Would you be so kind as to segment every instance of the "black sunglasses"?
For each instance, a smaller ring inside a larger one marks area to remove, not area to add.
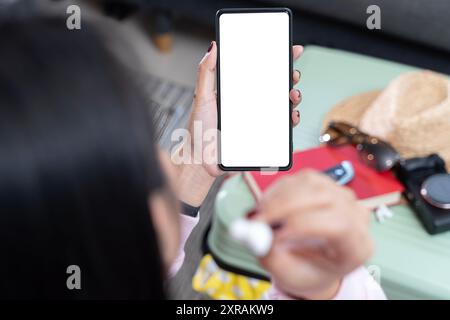
[[[344,122],[331,122],[328,127],[320,137],[319,140],[321,143],[325,143],[330,146],[340,146],[346,144],[350,144],[355,145],[362,162],[380,172],[386,171],[391,169],[398,163],[401,158],[398,152],[388,143],[375,137],[369,135],[361,131],[356,127]]]

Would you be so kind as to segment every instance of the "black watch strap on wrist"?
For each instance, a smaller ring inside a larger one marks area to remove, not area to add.
[[[182,214],[187,216],[194,217],[194,218],[198,216],[198,214],[200,207],[194,207],[182,201],[181,202],[181,212]]]

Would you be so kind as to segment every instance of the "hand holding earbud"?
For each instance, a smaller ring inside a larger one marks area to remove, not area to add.
[[[274,184],[261,198],[258,208],[258,213],[252,218],[270,225],[276,225],[281,226],[274,231],[272,247],[268,254],[261,259],[261,263],[270,273],[275,284],[283,291],[295,297],[313,299],[317,298],[324,299],[332,298],[337,292],[341,281],[344,276],[363,264],[370,257],[372,250],[372,241],[369,236],[368,229],[370,218],[370,211],[358,203],[352,191],[344,187],[339,186],[331,179],[317,172],[306,170],[295,175],[287,177]]]

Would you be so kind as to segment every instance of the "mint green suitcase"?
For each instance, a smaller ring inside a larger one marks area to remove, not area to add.
[[[376,245],[375,254],[367,264],[371,270],[379,270],[381,283],[389,299],[450,299],[450,233],[431,236],[427,234],[413,212],[406,206],[393,207],[394,217],[382,223],[373,220],[370,230]],[[356,54],[313,46],[309,46],[295,66],[303,75],[299,85],[303,95],[303,101],[300,106],[301,114],[301,125],[293,130],[294,150],[300,150],[318,145],[318,140],[322,119],[328,110],[338,102],[352,95],[385,87],[391,79],[402,73],[415,70],[413,67]],[[243,215],[252,203],[251,198],[238,176],[224,184],[216,200],[216,216],[213,223],[228,223],[223,221],[219,222],[217,216],[227,216]],[[237,259],[227,252],[222,239],[209,237],[208,244],[222,261],[256,272],[263,272],[254,259],[243,251]]]

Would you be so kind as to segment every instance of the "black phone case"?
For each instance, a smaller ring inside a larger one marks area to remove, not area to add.
[[[289,76],[289,85],[291,90],[293,86],[292,71],[293,73],[292,34],[292,11],[288,8],[239,8],[233,9],[229,9],[221,9],[216,12],[215,24],[217,49],[217,63],[216,67],[217,77],[217,91],[218,131],[221,132],[221,118],[220,107],[221,103],[220,98],[220,41],[219,22],[219,18],[222,14],[231,13],[249,13],[272,12],[286,12],[289,17]],[[219,161],[218,165],[221,170],[226,171],[288,171],[292,166],[293,141],[292,140],[292,121],[291,116],[292,104],[289,98],[289,106],[290,106],[288,115],[289,129],[289,144],[290,148],[289,153],[289,162],[287,166],[283,167],[227,167],[222,165],[221,160],[220,133],[219,135],[218,144],[218,155]]]

